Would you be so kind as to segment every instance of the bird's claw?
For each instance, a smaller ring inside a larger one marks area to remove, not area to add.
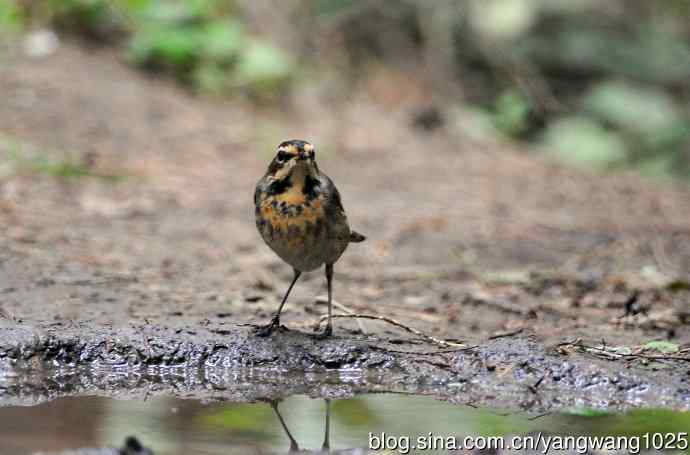
[[[324,339],[329,338],[332,336],[333,332],[332,325],[330,325],[330,324],[325,327],[324,331],[316,335],[317,340],[318,339]]]
[[[267,337],[271,335],[276,328],[280,327],[280,321],[277,319],[273,319],[269,324],[261,326],[257,326],[254,330],[254,335],[261,337]]]

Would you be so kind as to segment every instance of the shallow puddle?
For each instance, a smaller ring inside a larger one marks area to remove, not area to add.
[[[667,411],[641,410],[623,414],[610,414],[588,411],[541,415],[492,411],[454,405],[426,397],[386,394],[370,394],[350,399],[330,401],[296,396],[277,402],[261,402],[252,404],[210,403],[172,398],[152,398],[145,401],[121,400],[95,397],[63,398],[33,407],[0,407],[0,454],[28,454],[91,447],[120,447],[127,436],[134,436],[157,454],[258,454],[287,453],[298,448],[317,452],[323,445],[327,425],[329,446],[338,453],[362,454],[369,453],[447,453],[447,450],[412,450],[413,445],[423,443],[439,446],[443,443],[456,446],[468,441],[467,436],[507,436],[506,443],[514,435],[525,435],[618,436],[635,437],[627,440],[633,454],[636,443],[641,450],[647,441],[655,449],[658,444],[675,442],[675,446],[687,453],[687,432],[690,428],[690,414]],[[383,448],[385,442],[389,451],[375,452],[369,448]],[[573,453],[578,451],[578,439],[573,438]],[[486,440],[476,438],[474,444],[487,444]]]

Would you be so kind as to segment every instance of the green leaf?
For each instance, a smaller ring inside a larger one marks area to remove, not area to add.
[[[270,88],[279,84],[289,78],[293,71],[293,66],[291,61],[282,51],[268,44],[258,41],[253,41],[244,50],[240,56],[235,72],[235,82],[240,86],[244,86],[258,88]]]
[[[541,142],[546,150],[546,154],[571,164],[602,169],[606,169],[624,162],[627,156],[627,150],[624,141],[618,134],[606,130],[599,124],[587,118],[581,117],[569,117],[557,121],[548,126]]]
[[[529,101],[522,93],[516,90],[509,90],[501,95],[496,102],[496,112],[494,118],[495,125],[498,130],[509,136],[517,136],[525,132],[529,125],[528,120],[531,108]]]
[[[587,110],[601,119],[623,129],[643,133],[653,133],[672,128],[682,121],[678,110],[669,96],[663,90],[616,81],[610,81],[596,85],[586,97],[584,103]]]
[[[217,61],[229,61],[236,57],[244,43],[244,35],[242,25],[236,21],[215,21],[204,25],[202,32],[202,53],[205,58]]]
[[[192,27],[180,28],[153,26],[141,30],[132,40],[129,48],[130,54],[135,62],[142,65],[165,66],[181,69],[192,67],[199,54],[202,44],[199,29]]]
[[[675,353],[679,351],[679,347],[677,344],[666,341],[650,341],[643,346],[645,350],[653,350],[657,351],[661,353]]]

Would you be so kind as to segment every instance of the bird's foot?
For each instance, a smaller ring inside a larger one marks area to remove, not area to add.
[[[259,326],[254,329],[254,335],[261,337],[267,337],[271,335],[275,329],[280,328],[280,319],[274,318],[268,325]]]
[[[316,338],[319,339],[324,339],[329,338],[332,336],[333,332],[332,325],[328,324],[325,328],[323,332],[316,334]]]

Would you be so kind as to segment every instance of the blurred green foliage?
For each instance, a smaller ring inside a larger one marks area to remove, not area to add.
[[[269,43],[250,34],[240,21],[233,2],[217,0],[113,0],[41,0],[30,3],[9,0],[0,7],[0,26],[19,28],[23,24],[49,24],[59,31],[87,39],[92,44],[122,44],[130,62],[143,68],[168,74],[198,91],[219,95],[235,94],[240,91],[260,100],[271,98],[288,90],[295,75],[295,67],[289,55]]]
[[[242,90],[258,98],[272,97],[287,89],[295,73],[295,68],[288,56],[277,48],[249,34],[226,2],[208,0],[200,1],[167,3],[165,7],[153,1],[136,17],[134,31],[128,47],[129,56],[134,63],[146,68],[166,71],[203,92],[218,95]]]
[[[50,20],[55,27],[60,31],[82,36],[105,43],[118,41],[124,35],[124,18],[120,13],[116,2],[109,2],[102,0],[88,0],[84,1],[72,0],[47,0],[42,6],[39,1],[32,7],[38,9],[37,13]],[[119,2],[124,6],[128,2]]]
[[[561,160],[575,165],[600,169],[608,169],[625,163],[627,157],[625,144],[622,138],[616,133],[608,130],[591,118],[580,116],[572,116],[557,119],[551,122],[545,130],[543,136],[543,142],[545,153]]]
[[[312,4],[317,23],[338,24],[351,68],[373,59],[404,67],[408,61],[433,62],[432,74],[444,74],[443,87],[458,87],[468,111],[489,116],[496,135],[536,143],[546,155],[580,166],[601,169],[632,167],[647,175],[690,177],[690,3],[685,0],[665,0],[658,2],[639,0],[612,0],[604,4],[597,0],[505,0],[461,1],[385,0],[367,3],[332,0],[315,0]],[[443,96],[444,103],[452,104],[452,97]],[[436,107],[448,110],[453,105]]]
[[[525,133],[529,127],[529,118],[531,110],[530,101],[518,90],[511,89],[503,93],[497,98],[493,117],[496,128],[501,132],[509,136],[519,137]]]
[[[352,79],[365,79],[373,63],[415,73],[415,77],[429,77],[437,92],[438,112],[452,112],[461,108],[492,128],[493,134],[534,143],[549,156],[582,166],[604,169],[631,167],[651,176],[676,176],[690,180],[690,4],[687,0],[613,0],[603,3],[599,0],[497,0],[469,1],[381,0],[373,3],[348,0],[297,0],[272,8],[268,3],[245,0],[38,0],[34,1],[6,0],[0,3],[0,28],[10,31],[47,23],[62,32],[85,37],[91,42],[121,45],[133,65],[170,75],[200,92],[216,96],[246,93],[259,100],[270,100],[289,91],[297,75],[297,57],[334,70],[346,88]],[[289,52],[250,32],[246,10],[276,13],[265,20],[291,35]]]
[[[22,20],[20,11],[14,3],[7,1],[0,1],[0,33],[5,32],[16,32],[20,28]]]
[[[513,27],[505,26],[499,31],[483,30],[480,37],[492,44],[475,44],[477,37],[471,15],[465,28],[458,26],[457,39],[462,39],[466,46],[480,48],[471,52],[486,68],[481,74],[487,79],[490,93],[518,93],[507,100],[500,94],[495,104],[484,103],[493,115],[499,131],[510,137],[525,139],[524,131],[531,133],[527,139],[539,141],[548,155],[578,165],[603,169],[633,166],[646,175],[657,176],[676,175],[690,180],[690,112],[687,107],[690,100],[690,23],[687,2],[668,0],[651,6],[634,0],[610,2],[610,11],[601,11],[601,3],[585,0],[570,3],[531,1],[488,1],[498,6],[494,14],[503,15],[521,25]],[[460,64],[478,64],[465,58]],[[529,10],[516,14],[515,8]],[[505,29],[515,31],[506,35]]]

